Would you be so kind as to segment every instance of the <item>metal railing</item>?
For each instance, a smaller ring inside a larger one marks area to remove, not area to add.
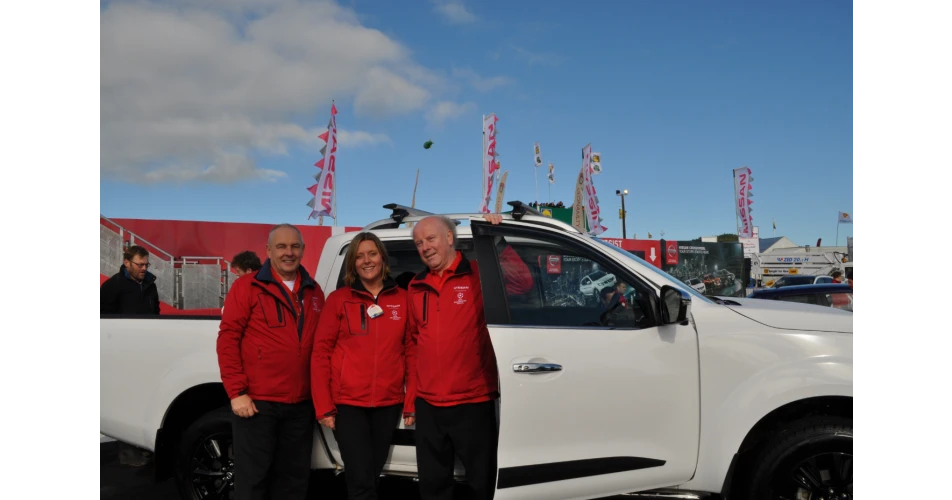
[[[100,243],[100,263],[101,275],[112,276],[123,264],[123,251],[131,245],[139,245],[145,247],[155,257],[150,260],[150,270],[157,278],[156,284],[161,300],[179,309],[210,308],[223,307],[224,298],[234,280],[230,272],[230,261],[220,256],[188,256],[176,258],[174,255],[108,218],[100,215],[101,220]]]

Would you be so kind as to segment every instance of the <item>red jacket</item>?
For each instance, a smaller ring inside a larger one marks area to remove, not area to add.
[[[244,276],[235,281],[226,298],[217,343],[217,351],[222,380],[229,399],[246,393],[254,400],[295,403],[310,399],[310,354],[312,350],[314,335],[324,303],[324,292],[302,267],[290,293],[279,277],[273,275],[269,259],[256,274]]]
[[[311,387],[317,418],[336,414],[336,404],[342,404],[366,407],[388,406],[404,403],[407,366],[406,346],[408,342],[407,313],[407,292],[397,286],[393,280],[387,279],[376,301],[359,281],[354,286],[337,289],[328,296],[316,334],[311,362]],[[382,314],[374,319],[367,312],[375,304],[382,308]],[[412,401],[405,404],[405,413],[413,413]]]
[[[449,273],[441,285],[439,277],[427,270],[416,276],[409,285],[411,348],[415,352],[416,382],[415,391],[419,397],[432,404],[442,406],[487,401],[498,397],[498,378],[496,360],[486,324],[477,265],[469,261],[458,251],[456,260],[443,274]]]

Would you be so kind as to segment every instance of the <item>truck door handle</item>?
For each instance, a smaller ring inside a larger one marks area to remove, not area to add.
[[[562,371],[562,366],[558,364],[546,363],[517,363],[512,365],[513,371],[517,373],[539,373],[559,371]]]

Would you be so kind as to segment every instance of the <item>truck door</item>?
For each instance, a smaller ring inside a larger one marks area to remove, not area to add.
[[[500,383],[497,499],[591,498],[680,484],[692,478],[696,465],[699,434],[699,369],[697,339],[693,326],[676,324],[658,326],[654,286],[639,278],[631,265],[621,265],[605,251],[568,236],[517,225],[492,226],[474,221],[475,244],[489,329],[498,365]],[[613,274],[631,290],[627,308],[606,311],[602,301],[585,301],[578,289],[579,277],[590,274],[594,268]],[[531,289],[506,287],[509,277],[526,272],[532,279]],[[512,261],[507,246],[514,250],[521,263]]]

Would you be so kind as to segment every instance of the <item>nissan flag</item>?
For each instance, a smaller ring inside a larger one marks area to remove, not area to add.
[[[540,167],[543,163],[541,153],[540,145],[537,141],[534,145],[534,161],[535,167]]]
[[[747,167],[742,167],[733,170],[734,177],[735,199],[735,207],[738,220],[738,238],[752,238],[753,229],[753,224],[750,206],[753,202],[749,195],[749,190],[753,187],[750,185],[751,177],[751,169]]]
[[[314,176],[318,182],[307,189],[315,197],[307,204],[313,209],[308,219],[320,216],[328,216],[336,220],[336,205],[335,201],[336,191],[336,156],[337,146],[336,107],[332,101],[331,116],[327,131],[319,136],[326,144],[322,151],[325,156],[314,165],[322,171]]]
[[[596,191],[592,179],[591,157],[592,155],[591,146],[589,143],[583,150],[583,161],[582,170],[584,187],[583,192],[583,204],[589,228],[589,234],[595,236],[602,233],[607,229],[599,223],[601,220]]]
[[[494,113],[483,119],[483,143],[482,166],[482,179],[483,189],[482,198],[478,212],[486,214],[490,213],[489,205],[492,193],[495,175],[500,168],[496,160],[496,126],[498,119]]]
[[[554,164],[550,163],[548,166],[549,170],[548,176],[548,180],[550,184],[554,184],[555,180],[554,171]]]

